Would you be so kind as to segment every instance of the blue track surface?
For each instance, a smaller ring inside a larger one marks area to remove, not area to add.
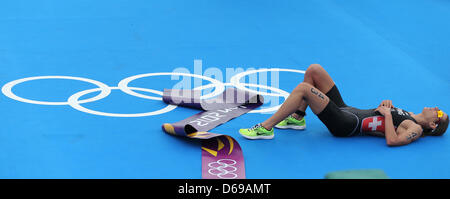
[[[438,106],[448,114],[450,94],[450,2],[445,0],[349,1],[151,1],[100,0],[94,1],[19,0],[0,2],[0,87],[11,81],[27,77],[53,75],[83,77],[99,81],[115,87],[121,79],[135,75],[156,72],[170,72],[182,66],[194,73],[194,60],[202,60],[203,72],[212,67],[219,68],[225,74],[227,68],[287,68],[305,70],[311,63],[318,63],[325,67],[337,84],[347,104],[362,108],[373,108],[385,99],[391,99],[396,106],[418,113],[426,106]],[[0,94],[0,178],[201,178],[201,157],[200,142],[167,135],[161,129],[162,123],[179,121],[199,111],[181,108],[156,116],[125,118],[100,116],[84,113],[67,106],[36,105],[17,101]],[[255,141],[246,140],[238,134],[238,129],[251,126],[268,118],[268,114],[246,114],[212,130],[213,132],[231,135],[239,142],[244,152],[247,178],[322,178],[330,171],[354,169],[383,169],[390,178],[450,178],[450,135],[422,138],[412,144],[401,147],[387,147],[384,139],[375,137],[336,138],[332,136],[314,114],[308,110],[306,131],[278,130],[273,140]],[[66,101],[73,93],[97,87],[88,83],[70,80],[49,79],[25,82],[13,88],[14,93],[25,98],[44,101]],[[116,113],[136,113],[154,111],[166,106],[163,102],[134,97],[114,89],[108,98],[82,105],[95,110]],[[173,80],[168,76],[142,78],[133,82],[131,86],[161,90],[174,86],[179,80]],[[304,78],[301,74],[280,72],[279,88],[289,92]]]

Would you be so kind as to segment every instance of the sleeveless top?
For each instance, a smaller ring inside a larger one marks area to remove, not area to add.
[[[355,115],[358,119],[358,128],[360,133],[371,132],[380,132],[385,133],[385,120],[384,116],[374,109],[359,109],[352,107],[342,107],[340,111],[348,112]],[[405,120],[411,120],[416,123],[418,122],[406,111],[402,109],[398,108],[391,108],[391,112],[393,123],[395,129]]]

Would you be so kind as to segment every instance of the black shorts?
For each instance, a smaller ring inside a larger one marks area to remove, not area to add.
[[[325,124],[328,129],[334,136],[341,137],[347,137],[357,135],[356,130],[357,132],[359,121],[358,117],[355,114],[345,110],[348,106],[344,102],[335,84],[331,90],[326,93],[330,100],[329,102],[323,111],[317,115],[321,121]]]

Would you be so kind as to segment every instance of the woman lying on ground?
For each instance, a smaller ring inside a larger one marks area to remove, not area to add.
[[[391,146],[404,145],[408,144],[424,135],[440,136],[444,134],[448,126],[449,120],[448,115],[436,107],[432,108],[424,108],[421,113],[417,114],[412,113],[393,106],[391,100],[385,100],[375,109],[360,109],[348,106],[344,102],[334,82],[328,73],[319,64],[313,64],[305,71],[304,81],[295,88],[276,113],[265,121],[248,129],[240,129],[240,134],[249,139],[272,139],[274,135],[273,127],[284,129],[303,129],[306,127],[304,118],[306,108],[309,106],[314,114],[325,124],[328,129],[334,136],[343,137],[347,137],[366,134],[385,137],[387,145]]]

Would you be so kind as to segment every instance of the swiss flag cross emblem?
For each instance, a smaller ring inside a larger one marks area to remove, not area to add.
[[[365,118],[362,122],[361,132],[370,132],[374,131],[383,132],[385,131],[385,121],[384,117],[380,116],[373,116],[375,117],[371,117]]]

